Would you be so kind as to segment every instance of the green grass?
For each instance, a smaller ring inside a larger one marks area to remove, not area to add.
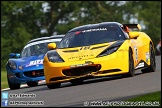
[[[145,104],[147,108],[148,106],[151,107],[151,106],[158,107],[156,106],[161,107],[161,91],[157,91],[159,92],[155,92],[146,94],[139,96],[126,100],[126,102],[132,102],[132,103],[137,105],[138,106],[137,104],[139,103],[140,105],[142,103],[145,107]]]
[[[7,72],[5,71],[1,71],[1,89],[8,88],[7,75],[6,76]]]
[[[147,100],[152,101],[161,101],[161,91],[157,91],[159,92],[156,92],[145,94],[141,96],[136,97],[131,99],[128,100],[130,101],[139,101],[137,100],[145,101],[149,101]]]

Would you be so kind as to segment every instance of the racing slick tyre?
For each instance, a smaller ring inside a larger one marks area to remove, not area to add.
[[[79,84],[83,83],[84,80],[80,78],[78,79],[74,79],[70,81],[70,83],[75,84]]]
[[[55,83],[53,84],[47,84],[47,87],[50,89],[52,89],[60,87],[61,83]]]
[[[9,79],[7,75],[7,79],[9,87],[11,90],[20,89],[20,85],[22,84],[16,83],[18,84],[13,84]]]
[[[31,82],[27,82],[27,84],[29,87],[33,87],[38,85],[38,81],[29,81]]]
[[[134,62],[132,52],[133,51],[129,50],[129,72],[126,74],[121,75],[124,77],[133,77],[135,74]]]
[[[149,52],[150,56],[150,66],[147,68],[141,70],[143,74],[144,73],[151,72],[155,72],[156,66],[156,64],[155,53],[151,44],[150,43],[150,48]]]

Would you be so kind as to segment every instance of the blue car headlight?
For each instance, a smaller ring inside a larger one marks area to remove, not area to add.
[[[8,62],[8,66],[13,69],[16,69],[16,63],[13,61],[9,60]]]
[[[111,54],[117,51],[124,41],[118,41],[116,42],[110,46],[105,50],[98,55],[97,57],[100,57],[105,56]]]
[[[47,54],[48,60],[52,62],[65,62],[63,60],[55,50],[53,51],[49,51]]]

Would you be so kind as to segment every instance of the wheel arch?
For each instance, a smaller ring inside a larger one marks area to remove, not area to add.
[[[133,55],[133,51],[131,47],[129,47],[129,49]]]
[[[151,44],[153,48],[153,49],[155,53],[155,47],[153,42],[151,41],[150,40],[149,45]]]

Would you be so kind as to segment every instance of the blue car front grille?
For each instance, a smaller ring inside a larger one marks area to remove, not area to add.
[[[24,73],[25,76],[28,77],[39,77],[44,76],[44,70],[42,69],[40,70],[36,70],[25,72]]]
[[[16,77],[20,78],[20,73],[16,73],[16,75],[15,73]]]

